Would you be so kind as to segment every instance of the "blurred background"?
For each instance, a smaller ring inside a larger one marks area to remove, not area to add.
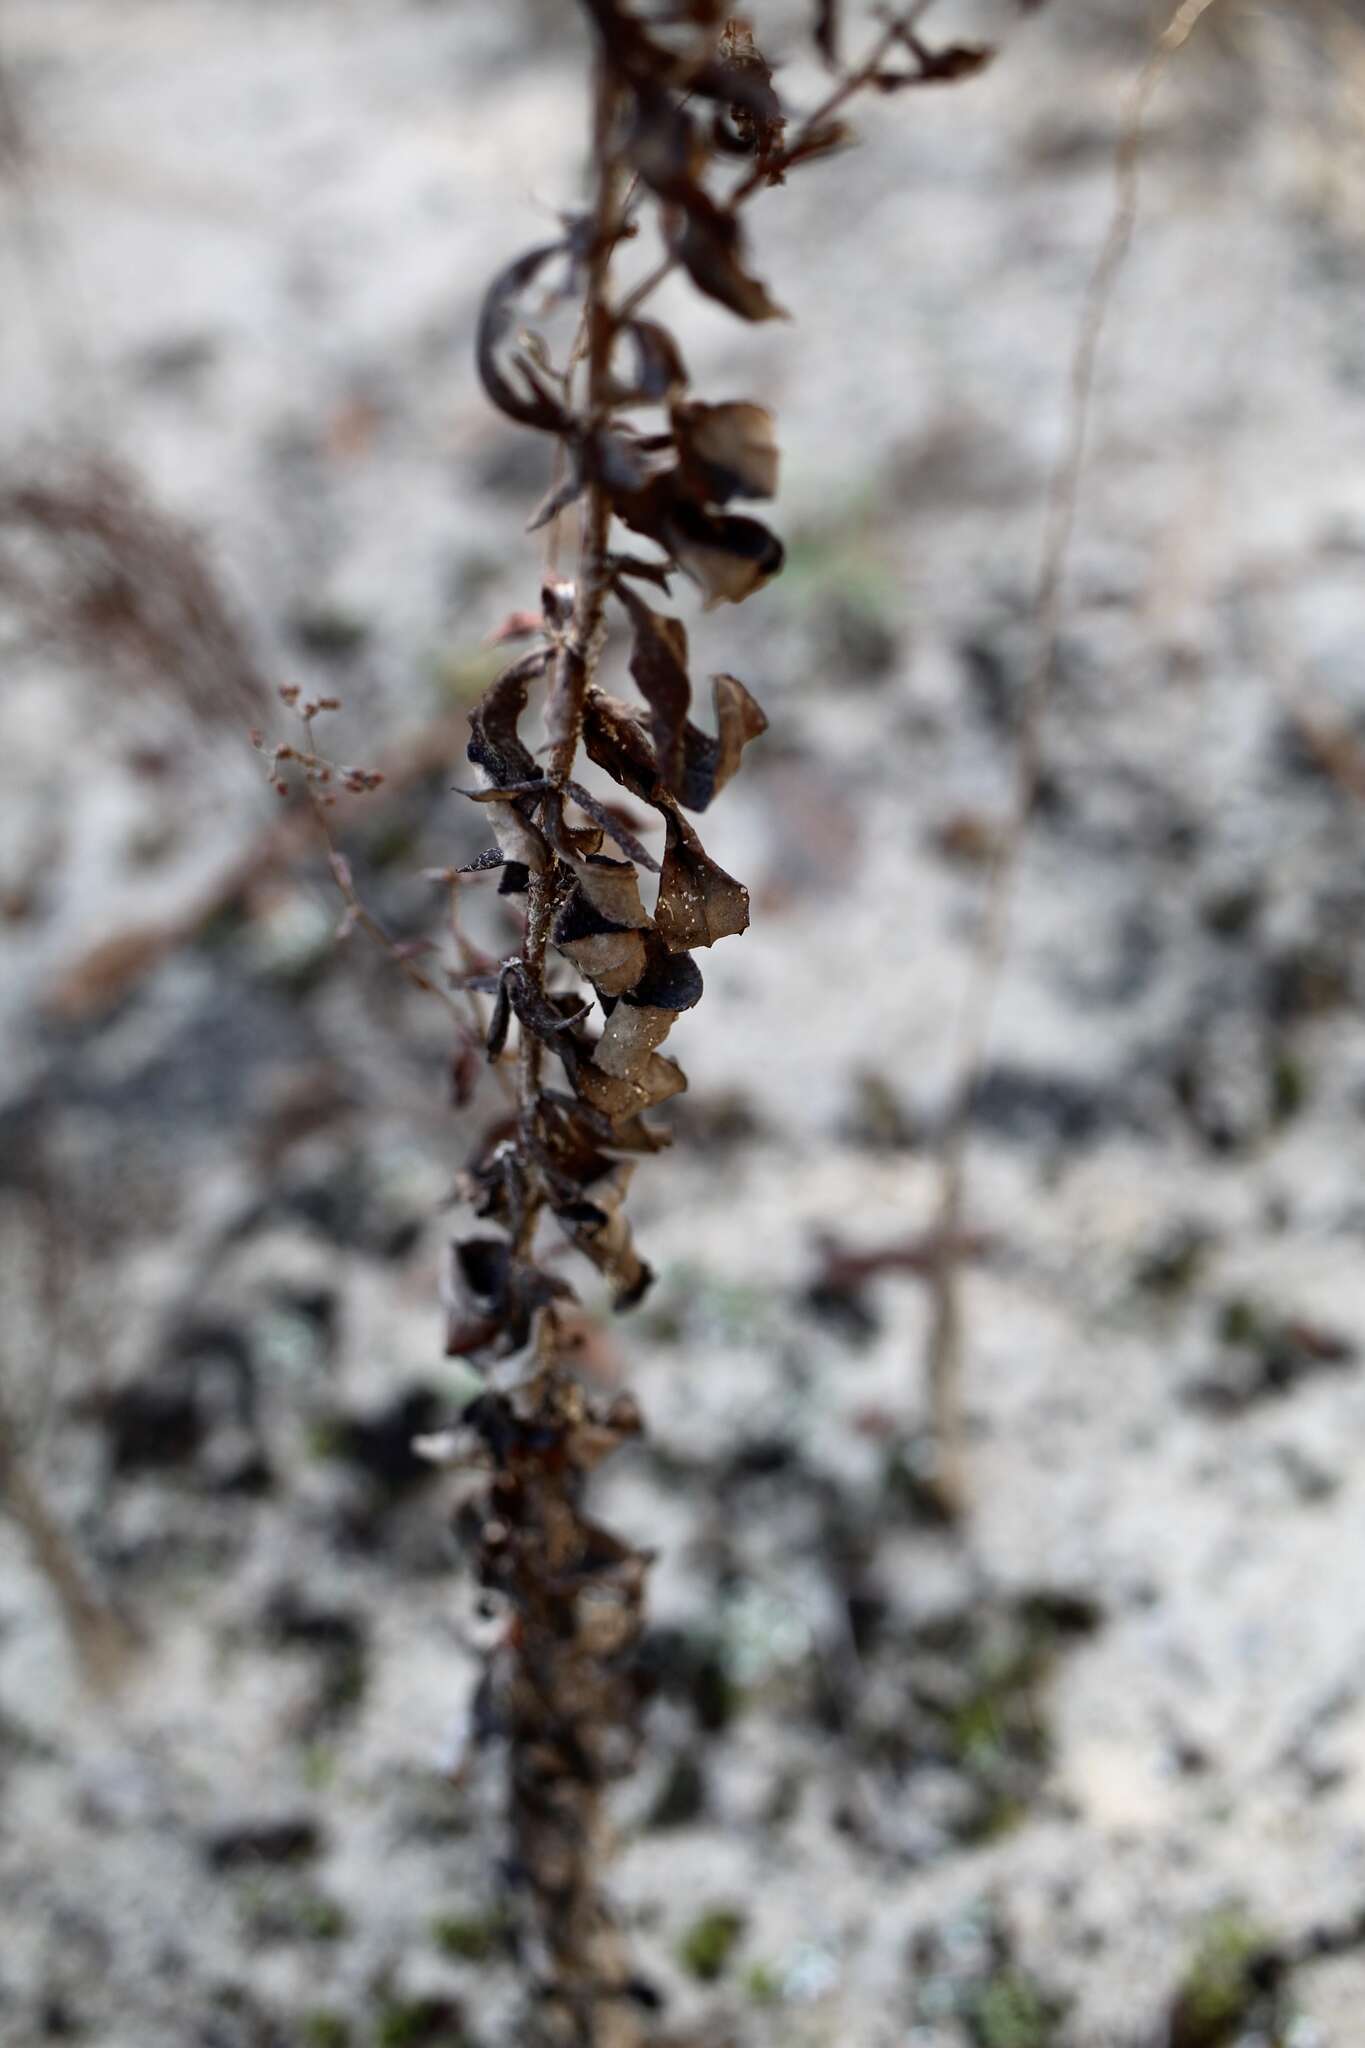
[[[939,20],[1002,40],[983,78],[861,107],[858,147],[755,204],[754,265],[795,319],[749,329],[671,283],[659,297],[703,397],[759,397],[779,414],[786,574],[740,611],[688,616],[698,667],[741,675],[772,722],[708,821],[708,849],[753,890],[754,928],[706,957],[707,998],[673,1034],[692,1086],[631,1198],[656,1289],[626,1320],[586,1307],[584,1369],[640,1395],[650,1437],[603,1476],[603,1515],[655,1548],[646,1761],[620,1797],[616,1894],[676,2038],[751,2048],[1349,2048],[1365,1986],[1365,1379],[1365,1037],[1358,1010],[1365,968],[1365,34],[1347,5],[1218,0],[1152,101],[1133,246],[1109,308],[1033,828],[971,1133],[967,1221],[983,1242],[963,1281],[969,1512],[946,1527],[930,1488],[923,1243],[993,850],[1011,801],[1047,488],[1069,430],[1069,376],[1092,270],[1115,213],[1115,145],[1153,27],[1143,0],[1056,0],[1026,15],[1000,5]],[[537,598],[543,451],[488,410],[471,366],[482,289],[581,190],[585,52],[577,8],[550,0],[2,0],[0,65],[0,2041],[126,2048],[504,2048],[517,2008],[498,1877],[500,1769],[467,1740],[481,1629],[449,1521],[450,1482],[411,1452],[476,1384],[443,1350],[438,1288],[453,1179],[497,1097],[451,1110],[449,1015],[352,930],[308,813],[273,794],[247,732],[290,738],[276,685],[339,697],[327,749],[387,778],[331,815],[363,899],[433,975],[450,963],[449,893],[423,874],[471,860],[487,835],[459,795],[467,712],[499,664],[488,634]],[[764,0],[755,26],[798,103],[820,95],[797,0]],[[517,943],[504,900],[469,889],[469,930],[495,953]]]

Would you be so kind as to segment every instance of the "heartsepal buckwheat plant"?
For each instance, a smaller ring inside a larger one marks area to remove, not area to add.
[[[617,0],[582,0],[595,42],[590,204],[558,236],[510,262],[487,290],[476,337],[479,374],[491,403],[515,423],[556,443],[556,478],[530,529],[550,529],[552,563],[564,515],[577,508],[581,534],[575,575],[546,574],[539,613],[515,615],[506,632],[535,642],[494,681],[472,716],[468,752],[494,845],[472,865],[526,904],[522,949],[464,985],[493,997],[487,1054],[501,1062],[516,1023],[517,1109],[486,1137],[462,1181],[480,1225],[450,1248],[448,1351],[489,1368],[489,1388],[464,1413],[488,1477],[477,1542],[480,1579],[508,1603],[508,1627],[484,1688],[482,1725],[506,1740],[510,1761],[514,1877],[521,1879],[541,2038],[593,2048],[619,2048],[642,2037],[644,2005],[601,1891],[605,1787],[632,1763],[641,1707],[632,1665],[643,1622],[647,1556],[595,1524],[583,1506],[589,1472],[641,1427],[632,1399],[594,1400],[575,1376],[566,1307],[573,1290],[540,1250],[541,1224],[551,1223],[603,1275],[618,1309],[637,1302],[650,1282],[622,1206],[636,1162],[669,1142],[647,1114],[686,1087],[683,1071],[659,1047],[704,989],[695,953],[748,927],[748,891],[709,857],[692,823],[729,783],[767,719],[743,682],[728,673],[710,679],[714,733],[693,722],[688,630],[668,604],[677,575],[698,586],[705,608],[746,600],[782,568],[783,546],[766,524],[733,506],[776,494],[779,455],[772,413],[756,402],[694,398],[677,338],[641,310],[659,282],[680,269],[701,293],[751,323],[783,314],[750,263],[740,214],[748,199],[846,141],[842,107],[862,87],[885,93],[968,75],[990,54],[971,45],[931,51],[917,33],[924,4],[887,19],[864,62],[843,69],[836,0],[816,7],[811,34],[835,84],[815,113],[793,123],[750,26],[706,0],[642,11]],[[622,812],[579,780],[579,752],[663,823],[662,859],[655,858]],[[653,270],[618,297],[613,264],[652,206],[662,250]],[[597,676],[610,625],[625,628],[637,704],[607,693]],[[543,307],[579,306],[578,337],[561,365],[532,323],[535,294]],[[533,689],[543,692],[544,747],[535,752],[522,733]],[[512,1382],[497,1361],[525,1355]],[[656,877],[652,909],[642,895],[642,874]]]

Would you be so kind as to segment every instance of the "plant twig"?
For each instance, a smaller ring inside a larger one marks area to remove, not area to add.
[[[1111,220],[1087,289],[1070,371],[1070,404],[1067,443],[1050,482],[1040,571],[1033,610],[1036,623],[1035,656],[1023,692],[1009,818],[996,843],[988,877],[986,915],[957,1034],[959,1054],[939,1163],[937,1232],[947,1247],[963,1236],[968,1142],[973,1102],[982,1077],[992,1018],[1007,949],[1017,878],[1038,790],[1043,724],[1055,683],[1066,577],[1090,435],[1095,379],[1105,323],[1136,224],[1146,112],[1170,61],[1217,0],[1181,0],[1158,39],[1132,90],[1116,149],[1114,202]],[[935,1273],[927,1368],[937,1461],[936,1485],[946,1511],[959,1514],[966,1504],[965,1453],[962,1410],[963,1332],[960,1260],[945,1254]]]

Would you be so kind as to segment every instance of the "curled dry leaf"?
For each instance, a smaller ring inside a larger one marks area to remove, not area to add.
[[[739,767],[744,746],[767,730],[768,719],[743,683],[731,675],[721,673],[712,677],[713,705],[717,728],[715,739],[690,724],[685,735],[684,764],[680,800],[688,809],[703,813],[717,794],[727,785]]]
[[[781,542],[763,523],[740,515],[716,515],[680,499],[670,514],[666,528],[668,544],[680,568],[702,588],[707,610],[723,603],[741,603],[780,572],[786,555]]]
[[[675,808],[667,812],[667,846],[655,912],[655,929],[672,950],[687,951],[745,931],[749,923],[749,895],[747,889],[713,862],[702,847],[699,838]]]
[[[613,1306],[620,1311],[635,1304],[646,1290],[653,1275],[635,1248],[623,1205],[634,1170],[634,1162],[622,1161],[608,1165],[601,1177],[590,1182],[575,1203],[555,1207],[556,1219],[577,1248],[602,1273],[612,1288]]]
[[[645,929],[650,921],[640,897],[637,874],[631,864],[596,855],[576,866],[577,890],[600,915],[609,919],[620,928]]]
[[[557,913],[552,934],[554,944],[604,996],[617,996],[634,987],[646,969],[645,943],[638,928],[616,924],[590,902],[580,885]]]
[[[594,1053],[594,1065],[599,1071],[620,1079],[629,1079],[635,1076],[669,1033],[677,1015],[676,1010],[621,1002],[616,1005]]]
[[[627,585],[618,585],[618,595],[630,616],[634,631],[629,670],[650,709],[652,735],[660,772],[669,787],[676,788],[682,774],[684,729],[690,700],[690,683],[687,670],[688,642],[685,628],[678,618],[653,612]]]
[[[626,998],[627,1004],[666,1009],[675,1015],[694,1006],[701,998],[703,987],[701,972],[688,953],[671,950],[656,934],[651,933],[647,942],[647,964],[645,973]]]
[[[711,679],[718,734],[713,738],[688,721],[683,733],[683,770],[679,798],[686,808],[702,812],[737,771],[745,745],[767,729],[766,716],[742,683],[732,676],[719,675]],[[666,811],[669,798],[649,736],[629,705],[596,688],[589,692],[585,708],[584,743],[591,758],[632,794]]]
[[[735,497],[772,498],[778,487],[779,455],[772,412],[759,405],[740,401],[715,405],[694,401],[675,405],[670,416],[683,477],[698,500],[723,505]]]
[[[507,416],[525,426],[564,436],[572,423],[564,406],[548,387],[542,374],[525,353],[517,354],[511,366],[519,374],[520,386],[512,380],[500,361],[501,348],[517,322],[521,299],[549,260],[566,253],[569,244],[561,241],[536,247],[515,261],[496,277],[485,295],[477,330],[476,353],[480,378],[492,403]]]
[[[446,1356],[474,1356],[486,1352],[496,1356],[519,1349],[528,1340],[534,1312],[556,1298],[572,1298],[567,1283],[516,1257],[506,1239],[483,1236],[454,1242],[450,1247],[445,1295],[447,1315]]]
[[[635,361],[633,378],[611,380],[607,397],[613,406],[660,403],[674,392],[686,388],[688,378],[678,345],[667,329],[654,321],[636,320],[627,323],[622,332],[633,346]]]
[[[530,782],[540,778],[541,770],[518,735],[519,720],[526,710],[530,682],[543,674],[549,662],[548,650],[541,648],[528,653],[499,674],[471,713],[467,758],[486,772],[491,783],[500,788]]]
[[[613,1077],[591,1061],[586,1064],[575,1079],[582,1100],[615,1123],[638,1116],[685,1090],[687,1085],[685,1075],[675,1062],[660,1054],[651,1053],[646,1061],[628,1077]]]
[[[683,224],[674,243],[674,252],[698,289],[748,322],[757,322],[788,317],[781,305],[772,298],[764,284],[746,269],[740,225],[734,216],[708,201],[705,206],[692,206],[683,215]]]

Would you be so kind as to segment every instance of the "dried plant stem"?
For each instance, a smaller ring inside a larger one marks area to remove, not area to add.
[[[601,1872],[607,1853],[606,1787],[633,1751],[636,1695],[622,1655],[638,1634],[645,1561],[622,1550],[619,1584],[603,1579],[599,1557],[612,1541],[583,1515],[584,1474],[570,1457],[518,1456],[514,1439],[493,1487],[483,1544],[482,1573],[507,1596],[513,1615],[511,1654],[501,1705],[508,1741],[512,1837],[528,1907],[527,1944],[535,1965],[534,2037],[551,2048],[633,2048],[643,2037],[640,2009],[632,1998],[625,1944],[603,1897]],[[546,779],[558,791],[572,778],[585,704],[603,634],[611,572],[607,557],[612,508],[606,489],[590,481],[584,499],[572,617],[555,651],[551,698],[559,716]],[[606,415],[614,324],[608,302],[610,268],[619,233],[623,168],[614,143],[617,92],[607,63],[598,62],[593,128],[594,190],[581,333],[586,342],[588,421],[596,427]],[[553,1306],[539,1315],[530,1376],[518,1392],[514,1429],[567,1440],[590,1419],[588,1404],[564,1355]],[[529,877],[523,967],[529,988],[545,998],[547,949],[557,890],[555,863]],[[524,1155],[536,1157],[545,1046],[535,1032],[522,1030],[518,1073],[519,1131]],[[531,1258],[544,1192],[532,1174],[517,1235],[517,1255]]]
[[[960,1260],[950,1251],[963,1234],[970,1113],[982,1075],[1004,960],[1019,870],[1039,785],[1042,728],[1055,683],[1066,577],[1090,435],[1097,364],[1106,320],[1136,224],[1146,114],[1169,62],[1217,0],[1181,0],[1157,40],[1134,86],[1122,124],[1115,157],[1115,194],[1111,220],[1087,289],[1071,366],[1068,436],[1049,488],[1041,565],[1035,601],[1036,651],[1023,693],[1010,812],[990,866],[985,920],[959,1027],[956,1078],[940,1156],[937,1233],[948,1250],[934,1271],[927,1363],[932,1428],[936,1447],[935,1489],[946,1512],[959,1515],[967,1504],[962,1389],[964,1336]]]
[[[478,1576],[506,1600],[510,1624],[490,1676],[488,1721],[509,1756],[515,1885],[536,1994],[531,2028],[545,2048],[631,2048],[644,2034],[649,1988],[633,1981],[602,1890],[609,1784],[633,1763],[642,1707],[637,1659],[648,1557],[586,1517],[587,1476],[641,1427],[633,1401],[591,1399],[572,1366],[567,1280],[538,1254],[538,1227],[551,1219],[608,1284],[614,1309],[633,1307],[652,1281],[622,1206],[636,1161],[668,1143],[648,1114],[686,1087],[683,1069],[658,1047],[704,992],[696,953],[748,928],[749,892],[710,857],[685,813],[705,813],[767,721],[740,678],[713,674],[714,733],[693,722],[688,630],[679,611],[653,608],[675,574],[697,585],[709,605],[744,602],[783,567],[779,536],[732,503],[776,495],[779,453],[771,411],[753,402],[696,400],[676,338],[633,314],[676,263],[703,295],[750,323],[782,312],[748,264],[737,211],[745,198],[845,139],[828,115],[865,84],[893,92],[976,70],[989,54],[967,44],[928,52],[902,16],[787,146],[787,114],[749,25],[705,7],[650,12],[620,0],[583,0],[596,48],[591,203],[558,240],[520,255],[489,284],[478,322],[475,359],[489,401],[513,423],[554,437],[560,450],[549,508],[551,574],[538,613],[513,619],[542,643],[504,669],[471,715],[468,747],[497,844],[474,865],[501,871],[500,892],[527,900],[523,949],[478,983],[496,997],[486,1047],[496,1061],[518,1025],[517,1119],[486,1132],[460,1183],[483,1230],[451,1244],[447,1351],[492,1367],[523,1358],[463,1411],[489,1476],[478,1534]],[[550,264],[561,263],[583,305],[566,367],[525,320],[525,299]],[[654,209],[667,260],[614,306],[612,263],[638,194]],[[579,750],[663,824],[663,856],[656,860],[619,804],[604,801],[574,778]],[[638,705],[595,687],[610,600],[625,618]],[[572,586],[557,581],[555,520],[579,506],[579,561]],[[519,733],[530,684],[546,681],[544,766]],[[614,518],[658,556],[608,551]],[[728,199],[715,192],[736,154],[751,160]],[[812,29],[832,62],[834,12],[823,8]],[[687,19],[698,29],[692,53],[659,32]],[[551,958],[577,973],[578,992],[551,985]],[[640,893],[642,870],[659,877],[651,908]],[[662,415],[644,431],[632,413]],[[895,69],[877,66],[899,44]]]
[[[535,1981],[534,2039],[550,2048],[634,2048],[644,2037],[641,2012],[633,1997],[626,1944],[603,1898],[601,1872],[609,1851],[605,1788],[633,1756],[636,1694],[625,1651],[638,1633],[645,1560],[629,1559],[614,1585],[588,1582],[610,1540],[581,1510],[582,1475],[566,1460],[552,1473],[538,1444],[546,1435],[567,1440],[588,1414],[584,1393],[551,1355],[522,1395],[520,1421],[531,1453],[510,1444],[493,1496],[499,1520],[484,1533],[486,1575],[495,1578],[515,1613],[515,1637],[499,1704],[508,1739],[512,1832],[516,1866],[529,1907],[525,1945]]]
[[[133,1634],[115,1612],[99,1597],[63,1526],[51,1507],[12,1428],[0,1413],[0,1504],[24,1536],[34,1561],[51,1588],[86,1684],[96,1692],[109,1692],[124,1675],[135,1647]]]

